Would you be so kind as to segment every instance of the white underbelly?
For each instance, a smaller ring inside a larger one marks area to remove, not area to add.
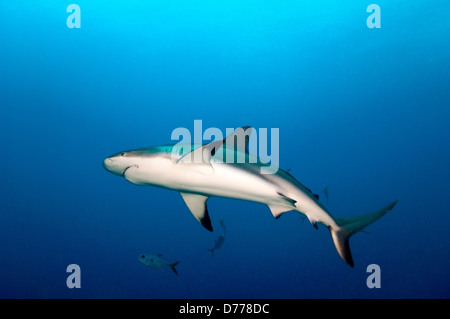
[[[184,191],[222,197],[232,198],[267,203],[278,197],[278,187],[256,174],[251,173],[233,166],[221,163],[213,163],[213,172],[209,174],[200,173],[194,170],[190,171],[185,169],[184,173],[180,171],[176,182],[165,186],[180,191]]]

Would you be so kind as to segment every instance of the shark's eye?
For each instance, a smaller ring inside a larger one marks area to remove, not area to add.
[[[126,152],[123,152],[119,155],[124,156],[126,155]]]
[[[142,255],[141,258],[145,258],[145,255]]]

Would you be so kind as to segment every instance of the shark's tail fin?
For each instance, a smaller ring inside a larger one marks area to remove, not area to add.
[[[207,250],[211,252],[211,256],[213,256],[214,252],[214,249],[209,249]]]
[[[388,212],[396,205],[398,201],[395,201],[383,208],[375,212],[361,216],[341,218],[337,218],[336,220],[339,226],[337,229],[334,229],[330,226],[329,228],[333,241],[338,252],[342,259],[348,264],[352,267],[354,266],[353,260],[350,249],[349,242],[349,238],[354,234],[360,231],[377,220],[383,216]]]
[[[178,275],[178,273],[175,267],[179,262],[179,261],[176,262],[170,265],[171,268],[173,272],[177,275]]]

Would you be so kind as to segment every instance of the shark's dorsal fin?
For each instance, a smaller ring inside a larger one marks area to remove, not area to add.
[[[226,144],[227,148],[232,148],[238,151],[243,152],[247,154],[249,153],[249,143],[250,137],[254,129],[250,126],[245,126],[243,127],[237,128],[234,132],[227,136],[224,140],[224,144]]]
[[[209,163],[212,157],[223,144],[225,140],[221,140],[217,141],[214,141],[210,143],[197,148],[181,157],[177,163],[192,163],[196,164]]]
[[[223,139],[218,141],[214,141],[210,143],[197,148],[191,152],[181,157],[177,162],[179,164],[183,164],[194,165],[190,168],[201,174],[205,175],[209,175],[213,173],[214,169],[211,163],[211,159],[215,154],[219,148],[223,145]]]
[[[189,163],[200,164],[210,164],[212,158],[221,147],[225,145],[226,149],[235,150],[247,154],[249,153],[249,140],[252,133],[253,127],[248,126],[238,128],[232,133],[222,140],[214,140],[213,142],[209,143],[197,148],[178,159],[177,163],[184,163],[191,164]],[[211,174],[213,171],[213,166],[210,167],[203,165],[203,167],[199,168],[201,173],[206,174]]]
[[[213,231],[210,218],[208,212],[206,202],[209,197],[207,196],[197,194],[187,193],[180,192],[181,195],[189,209],[196,219],[209,231]]]

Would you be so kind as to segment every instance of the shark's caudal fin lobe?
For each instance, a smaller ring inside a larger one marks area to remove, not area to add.
[[[337,229],[333,229],[330,225],[329,229],[334,243],[338,252],[341,257],[346,263],[352,267],[354,266],[354,264],[349,244],[349,238],[354,234],[360,231],[366,227],[379,219],[392,209],[396,205],[398,201],[395,201],[381,209],[372,213],[360,216],[352,217],[341,218],[337,218],[336,220],[339,226]]]
[[[338,230],[337,232],[330,227],[329,228],[333,241],[338,252],[341,257],[349,266],[354,267],[354,264],[349,244],[349,239],[351,235],[346,234],[345,232]]]
[[[178,273],[175,267],[178,263],[179,265],[179,261],[176,262],[170,265],[171,268],[173,272],[177,275],[178,275]]]
[[[206,249],[211,252],[211,256],[213,256],[214,253],[214,249]]]
[[[180,192],[181,195],[189,209],[194,216],[208,231],[214,231],[213,230],[207,207],[206,202],[209,197],[203,195],[188,193],[184,193]]]

